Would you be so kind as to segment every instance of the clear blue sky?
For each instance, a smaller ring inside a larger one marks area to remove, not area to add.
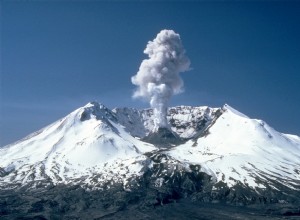
[[[0,147],[13,142],[51,123],[90,101],[96,100],[111,108],[124,106],[141,108],[148,107],[147,103],[130,99],[134,88],[130,80],[131,76],[135,75],[142,60],[147,57],[142,53],[147,42],[153,39],[161,29],[172,29],[181,35],[182,40],[192,64],[192,70],[182,74],[185,84],[185,93],[172,98],[171,105],[191,105],[195,106],[206,105],[217,107],[227,103],[250,117],[262,119],[279,131],[300,135],[300,12],[300,2],[294,1],[236,2],[207,2],[203,1],[177,2],[139,2],[65,1],[5,1],[1,3],[1,124]]]

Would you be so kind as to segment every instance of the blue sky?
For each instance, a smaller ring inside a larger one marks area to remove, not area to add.
[[[185,85],[185,92],[171,99],[171,105],[191,105],[195,106],[206,105],[217,107],[227,103],[250,117],[262,119],[279,131],[300,135],[300,100],[299,96],[300,74],[300,2],[295,1],[215,2],[201,1],[151,2],[132,1],[128,2],[88,1],[1,1],[1,113],[0,147],[13,142],[51,123],[90,101],[96,100],[111,108],[124,106],[141,108],[148,107],[148,103],[131,99],[134,88],[130,80],[131,76],[135,75],[142,60],[146,58],[143,51],[148,41],[153,40],[158,32],[163,29],[172,29],[180,35],[191,62],[192,70],[182,74]]]

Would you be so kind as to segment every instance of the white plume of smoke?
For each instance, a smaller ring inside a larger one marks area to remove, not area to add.
[[[151,106],[154,110],[155,124],[155,129],[168,127],[167,118],[167,108],[169,100],[173,95],[181,93],[183,90],[183,82],[179,74],[181,72],[189,71],[190,64],[190,60],[185,54],[185,50],[180,39],[180,35],[171,30],[162,30],[153,41],[149,41],[145,50],[144,51],[150,58],[143,60],[136,75],[131,78],[133,84],[139,87],[137,89],[132,96],[135,98],[144,98],[149,101]]]

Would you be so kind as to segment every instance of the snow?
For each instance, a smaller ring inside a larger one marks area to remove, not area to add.
[[[179,160],[183,160],[190,163],[196,163],[209,168],[209,172],[214,173],[217,177],[217,181],[223,181],[228,183],[234,186],[237,180],[252,187],[260,187],[255,178],[261,171],[275,177],[283,177],[287,179],[296,180],[300,180],[300,175],[293,171],[300,168],[300,143],[297,137],[282,134],[276,131],[261,120],[251,119],[243,114],[226,105],[224,113],[217,119],[215,123],[208,131],[208,135],[197,139],[196,141],[191,140],[182,145],[176,147],[169,152],[169,155]],[[291,163],[286,163],[287,160]],[[291,186],[287,183],[290,188]]]
[[[110,180],[123,183],[125,189],[129,190],[129,178],[142,175],[145,169],[153,166],[152,162],[144,154],[148,152],[156,152],[158,148],[151,144],[143,142],[142,138],[151,132],[154,127],[153,111],[149,109],[141,110],[126,108],[120,108],[112,110],[107,109],[104,105],[93,102],[74,111],[65,117],[18,142],[0,149],[0,167],[11,174],[0,178],[0,187],[12,182],[25,184],[34,180],[42,180],[49,177],[54,184],[63,183],[75,184],[79,180],[82,184],[91,185],[95,188],[102,188],[101,183]],[[160,149],[170,157],[168,163],[179,161],[188,168],[189,164],[200,164],[202,172],[209,174],[215,182],[223,181],[232,186],[239,182],[254,188],[265,188],[263,184],[257,182],[256,177],[263,179],[267,177],[276,181],[286,179],[281,182],[292,189],[295,182],[300,180],[300,140],[299,136],[279,133],[262,120],[251,119],[228,105],[224,105],[222,109],[203,107],[180,106],[169,108],[167,116],[172,130],[181,137],[190,139],[183,144],[169,148]],[[96,174],[101,174],[95,181],[94,178]],[[217,111],[222,111],[221,115],[217,115]],[[159,179],[158,185],[164,184]],[[199,134],[204,131],[204,136]]]
[[[210,108],[206,106],[201,107],[181,106],[169,108],[167,116],[168,121],[174,121],[170,126],[172,131],[178,134],[182,138],[191,138],[198,134],[197,126],[203,119],[207,119],[208,122],[212,120],[213,116],[218,109],[216,108]],[[139,111],[135,109],[123,108],[117,108],[112,111],[116,114],[117,121],[124,126],[126,131],[132,135],[132,136],[142,138],[146,136],[150,133],[155,129],[154,120],[154,115],[152,109],[146,109]]]
[[[224,109],[233,113],[238,116],[246,118],[250,118],[249,117],[240,112],[227,104],[226,103],[223,107],[223,109]]]
[[[89,104],[73,112],[69,115],[44,129],[36,135],[28,139],[11,146],[0,149],[1,162],[0,167],[4,167],[8,171],[16,170],[19,173],[28,173],[28,175],[24,176],[23,183],[27,182],[29,174],[35,173],[36,178],[40,178],[39,168],[42,164],[46,174],[56,182],[60,179],[65,180],[66,177],[71,178],[77,178],[90,171],[100,171],[105,163],[113,163],[117,160],[139,157],[142,153],[156,149],[150,144],[141,142],[125,132],[122,126],[109,120],[110,116],[106,117],[109,112],[101,105],[93,103]],[[89,114],[86,120],[81,121],[81,117],[84,112]],[[28,164],[36,166],[36,168],[33,172]]]

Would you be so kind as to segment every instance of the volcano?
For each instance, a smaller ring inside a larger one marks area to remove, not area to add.
[[[2,219],[16,219],[25,217],[30,219],[92,219],[97,219],[107,216],[117,217],[126,209],[128,213],[135,212],[143,213],[145,209],[154,216],[153,207],[171,204],[189,199],[204,204],[226,204],[236,207],[255,208],[250,213],[262,213],[270,215],[270,209],[275,216],[292,215],[299,215],[300,198],[300,136],[280,133],[261,120],[250,118],[228,105],[219,108],[182,106],[169,108],[167,118],[170,128],[160,128],[155,131],[153,109],[118,108],[111,110],[96,102],[91,102],[48,126],[15,143],[0,148],[0,214]],[[217,218],[217,214],[211,217]]]

